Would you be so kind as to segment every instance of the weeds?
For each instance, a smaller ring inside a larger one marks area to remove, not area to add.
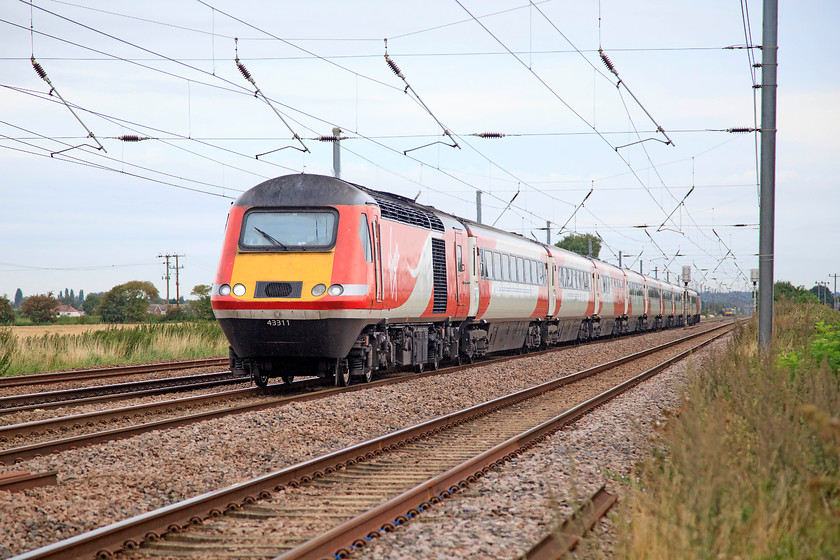
[[[11,329],[0,329],[0,375],[11,375],[77,368],[172,359],[185,359],[224,355],[227,351],[227,343],[217,323],[208,321],[182,324],[152,324],[129,328],[113,328],[71,335],[47,334],[19,339],[13,335]]]
[[[768,354],[758,353],[755,321],[735,335],[727,348],[692,379],[680,416],[669,421],[661,436],[667,452],[638,465],[641,487],[629,487],[624,516],[629,521],[621,524],[616,557],[656,559],[663,558],[826,558],[840,555],[840,385],[837,366],[840,361],[840,315],[822,306],[777,302],[773,347]]]

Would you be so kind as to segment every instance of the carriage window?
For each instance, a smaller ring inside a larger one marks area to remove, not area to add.
[[[510,279],[510,268],[509,255],[503,253],[502,258],[502,280],[506,280],[506,281]]]
[[[525,282],[524,263],[524,259],[521,257],[517,257],[517,282]]]
[[[532,269],[533,261],[527,260],[529,261],[525,261],[525,270],[524,268],[525,276],[524,281],[527,285],[532,283]]]
[[[373,262],[372,247],[370,237],[370,233],[366,215],[362,214],[360,219],[359,234],[360,239],[365,257],[366,262],[371,263]]]
[[[330,210],[312,211],[301,210],[291,211],[275,211],[253,210],[245,213],[240,240],[240,247],[247,250],[281,251],[322,250],[330,249],[335,242],[338,217],[336,212]]]
[[[502,280],[502,265],[501,254],[497,252],[493,252],[493,278],[497,280]]]

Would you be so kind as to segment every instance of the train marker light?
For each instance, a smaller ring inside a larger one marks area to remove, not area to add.
[[[317,297],[321,296],[322,295],[327,291],[327,287],[323,284],[319,283],[312,288],[311,292],[312,296]]]
[[[233,294],[240,297],[245,295],[246,291],[246,287],[243,284],[239,283],[233,286]]]
[[[230,295],[231,291],[231,286],[228,284],[224,284],[219,287],[219,295],[223,296],[227,296]]]
[[[330,296],[340,296],[344,291],[344,289],[342,285],[338,284],[332,284],[327,291]]]

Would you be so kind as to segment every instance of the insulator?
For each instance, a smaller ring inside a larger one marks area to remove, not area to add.
[[[34,57],[32,57],[31,62],[34,69],[40,78],[47,82],[50,82],[45,71],[39,63],[35,61]]]
[[[387,63],[392,70],[398,77],[403,78],[403,73],[402,75],[401,71],[395,62],[386,54],[385,59]]]
[[[142,137],[135,135],[124,135],[117,137],[117,139],[126,142],[140,142],[138,141],[149,139],[149,137]]]
[[[746,133],[755,132],[756,130],[755,128],[745,127],[734,127],[736,128],[732,128],[726,129],[726,132],[733,133]]]
[[[236,63],[238,68],[243,76],[244,77],[249,81],[253,81],[253,79],[250,73],[246,67],[241,63],[237,61]]]
[[[331,135],[329,136],[320,136],[316,138],[317,141],[328,142],[335,142],[340,140],[340,138],[336,136]]]
[[[502,138],[506,136],[505,134],[497,132],[485,132],[481,133],[477,133],[473,135],[479,137],[484,138]]]
[[[613,74],[618,75],[616,70],[613,64],[607,55],[603,51],[602,49],[599,49],[599,54],[602,60],[606,66]]]

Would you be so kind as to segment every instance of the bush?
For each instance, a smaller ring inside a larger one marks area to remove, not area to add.
[[[0,325],[9,325],[14,323],[15,319],[15,314],[13,306],[10,300],[5,296],[0,297]]]
[[[50,294],[43,295],[37,295],[29,297],[21,303],[20,310],[23,315],[27,317],[35,323],[51,323],[56,321],[58,309],[61,303]]]

